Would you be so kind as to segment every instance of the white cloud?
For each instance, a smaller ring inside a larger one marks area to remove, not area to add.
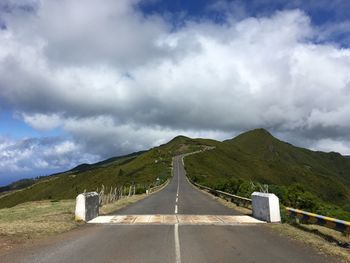
[[[345,155],[350,155],[350,143],[333,139],[327,138],[326,138],[318,141],[312,148],[312,149],[327,152],[340,152],[344,154]]]
[[[34,7],[29,12],[15,7],[13,11],[3,15],[8,30],[0,30],[0,103],[9,110],[21,113],[24,121],[36,129],[45,131],[60,127],[74,138],[71,144],[56,146],[57,155],[70,153],[80,149],[102,157],[144,149],[163,142],[180,133],[192,136],[212,137],[222,139],[230,137],[240,131],[262,126],[280,134],[291,134],[290,139],[306,142],[303,146],[320,145],[316,141],[327,138],[329,147],[345,151],[337,142],[346,143],[350,140],[348,133],[350,89],[350,50],[326,42],[319,44],[313,41],[321,36],[322,29],[313,27],[308,16],[300,10],[281,11],[264,17],[246,17],[240,20],[233,13],[227,12],[225,24],[215,24],[207,20],[184,21],[183,26],[175,30],[159,15],[145,16],[133,6],[138,1],[105,1],[103,5],[98,0],[70,1],[25,1]],[[38,166],[46,166],[45,162],[38,162]],[[67,163],[62,158],[60,163]]]
[[[196,130],[185,130],[168,128],[157,125],[146,125],[140,126],[139,124],[131,123],[124,124],[116,123],[113,117],[109,116],[97,116],[99,117],[75,118],[62,119],[60,125],[66,131],[73,136],[75,142],[82,148],[89,152],[106,158],[112,156],[120,154],[127,154],[136,151],[144,150],[165,143],[180,134],[195,138],[200,137],[207,137],[221,139],[229,138],[232,134],[220,131]],[[64,152],[71,152],[79,150],[78,145],[74,144],[70,141],[66,141],[46,150],[43,154],[54,156],[64,154]],[[50,118],[50,116],[45,117]]]
[[[26,115],[28,114],[23,113],[22,116],[24,121],[28,124],[32,126],[33,128],[44,131],[48,131],[56,128],[60,126],[61,120],[61,116],[57,114],[49,114],[51,115],[39,114],[41,113]]]
[[[55,137],[53,138],[34,138],[22,140],[18,140],[5,138],[1,138],[0,143],[0,182],[7,181],[12,177],[20,178],[28,175],[37,176],[65,170],[73,167],[81,163],[89,163],[98,161],[101,157],[89,153],[85,153],[83,148],[71,140]]]
[[[58,1],[52,0],[46,1],[33,1],[37,12],[23,12],[21,8],[4,16],[9,27],[14,33],[16,38],[23,43],[30,45],[38,41],[43,44],[43,51],[52,64],[79,65],[84,66],[97,63],[106,63],[118,66],[131,66],[145,62],[148,58],[160,56],[164,51],[154,48],[154,42],[157,37],[164,32],[167,26],[159,17],[144,18],[142,14],[134,11],[134,5],[139,1],[131,0],[107,0],[103,2],[92,0],[78,0],[74,1],[66,0]]]

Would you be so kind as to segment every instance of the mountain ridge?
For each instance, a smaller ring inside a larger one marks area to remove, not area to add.
[[[250,189],[250,183],[269,184],[271,190],[275,189],[277,194],[282,198],[286,197],[285,203],[298,208],[315,209],[316,205],[311,208],[311,203],[325,203],[339,207],[346,207],[350,201],[350,159],[333,152],[328,153],[297,147],[273,137],[270,133],[262,129],[257,129],[239,135],[232,139],[217,144],[215,149],[186,157],[186,169],[190,178],[195,181],[213,188],[229,191],[236,194],[250,195],[250,191],[242,191],[242,184],[246,189]],[[288,190],[290,195],[294,191],[307,196],[310,206],[298,204],[295,200],[291,201],[287,194]]]

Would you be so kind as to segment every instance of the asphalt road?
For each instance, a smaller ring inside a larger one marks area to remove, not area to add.
[[[8,254],[0,258],[0,262],[73,262],[153,262],[244,262],[312,262],[318,263],[327,262],[338,262],[333,258],[320,254],[314,249],[308,247],[301,243],[276,234],[264,225],[239,225],[223,226],[201,225],[176,225],[91,225],[76,233],[49,244],[34,248],[26,248]],[[238,215],[240,214],[220,204],[205,194],[199,191],[189,184],[185,176],[185,172],[180,157],[174,157],[174,163],[173,178],[166,188],[159,192],[152,195],[147,198],[120,210],[116,214],[122,215],[163,214],[220,215]]]
[[[173,163],[173,178],[165,189],[151,196],[125,208],[120,210],[116,214],[122,215],[129,214],[174,214],[176,205],[177,205],[178,214],[210,215],[239,215],[239,213],[220,204],[206,195],[195,189],[193,187],[188,181],[185,175],[185,171],[180,157],[175,157]],[[178,200],[176,204],[176,197],[178,193]]]

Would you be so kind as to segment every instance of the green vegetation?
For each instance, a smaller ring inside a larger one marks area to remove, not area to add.
[[[3,187],[0,187],[0,195],[2,194],[6,194],[6,192],[21,189],[27,187],[35,183],[37,181],[34,179],[22,179]]]
[[[186,153],[202,149],[205,144],[206,140],[193,140],[182,136],[178,136],[166,144],[153,148],[146,152],[141,152],[119,157],[115,157],[96,164],[82,164],[71,170],[63,173],[45,177],[41,177],[28,187],[0,197],[0,208],[11,207],[24,202],[43,200],[58,200],[75,198],[78,194],[87,191],[94,191],[103,185],[107,190],[111,187],[122,186],[137,185],[137,193],[142,192],[145,188],[152,187],[158,177],[160,179],[158,183],[162,183],[168,179],[171,174],[171,161],[173,156],[177,154]]]
[[[253,191],[259,190],[258,184],[268,184],[270,192],[277,194],[284,205],[339,218],[350,221],[350,160],[337,153],[330,153],[316,152],[293,146],[275,138],[265,130],[257,129],[240,135],[233,139],[214,143],[215,149],[186,157],[186,168],[188,175],[194,181],[209,187],[239,195],[249,197]]]

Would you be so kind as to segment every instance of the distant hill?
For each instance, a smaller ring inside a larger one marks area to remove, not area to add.
[[[21,179],[17,181],[13,182],[8,185],[1,187],[0,188],[0,194],[6,192],[15,190],[19,190],[30,186],[34,184],[40,182],[38,181],[48,180],[50,177],[57,176],[71,172],[81,172],[85,171],[90,170],[104,166],[122,159],[126,159],[125,161],[131,160],[133,158],[127,159],[129,157],[135,157],[138,155],[143,153],[145,151],[139,151],[141,152],[137,152],[122,156],[114,157],[96,163],[90,164],[81,164],[66,172],[53,174],[51,175],[36,177],[38,178]]]
[[[301,191],[308,193],[308,199],[304,202],[310,202],[314,199],[341,207],[347,206],[350,201],[350,159],[334,152],[329,153],[317,152],[294,146],[288,143],[281,141],[274,137],[267,131],[263,129],[257,129],[242,134],[232,139],[217,143],[214,150],[208,151],[195,155],[188,156],[186,159],[186,169],[190,177],[194,180],[206,185],[231,191],[236,193],[240,191],[238,188],[246,181],[245,188],[249,187],[249,182],[256,182],[270,185],[270,189],[274,190],[283,197],[293,193],[290,187],[294,187],[294,192]],[[306,203],[300,206],[307,207]],[[293,203],[290,205],[299,205]],[[241,180],[238,184],[237,180]]]
[[[17,181],[16,181],[6,186],[0,187],[0,193],[16,190],[24,188],[29,186],[35,183],[36,181],[36,179],[22,179]]]
[[[85,164],[87,163],[81,164],[68,171],[69,172],[82,172],[87,170],[91,170],[95,168],[99,168],[104,166],[108,166],[109,164],[114,163],[121,160],[124,160],[124,163],[132,160],[133,158],[131,157],[136,157],[141,154],[145,152],[146,151],[139,151],[141,152],[137,152],[126,155],[116,157],[112,157],[102,161],[92,164]]]
[[[182,136],[178,136],[166,144],[144,151],[122,156],[110,158],[104,161],[93,164],[82,164],[70,170],[65,172],[43,177],[37,180],[28,181],[28,185],[22,184],[14,189],[14,186],[20,183],[15,183],[6,187],[6,191],[22,189],[0,197],[0,208],[10,207],[23,202],[48,199],[54,200],[59,199],[69,199],[74,198],[80,193],[84,191],[93,191],[102,186],[106,188],[136,184],[141,188],[147,187],[155,182],[158,177],[162,182],[171,176],[171,164],[172,156],[182,153],[195,151],[202,148],[212,140],[192,139]]]

